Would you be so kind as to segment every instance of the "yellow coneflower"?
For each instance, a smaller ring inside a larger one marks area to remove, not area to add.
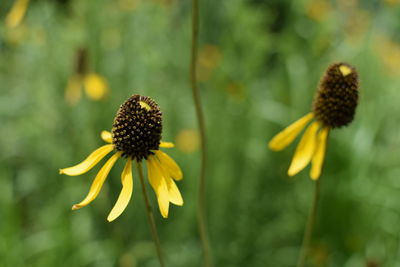
[[[5,22],[7,27],[10,28],[14,28],[18,26],[20,24],[26,13],[27,8],[29,3],[29,0],[15,0],[13,5],[9,13],[7,14]]]
[[[77,210],[91,203],[98,195],[110,171],[114,164],[119,158],[123,157],[127,159],[121,178],[122,188],[118,200],[108,216],[107,221],[114,221],[125,209],[131,197],[133,188],[132,173],[132,160],[136,161],[139,165],[145,159],[147,163],[148,177],[150,183],[156,194],[159,208],[162,216],[168,218],[169,206],[170,203],[180,206],[183,206],[183,200],[180,192],[174,180],[178,181],[182,179],[182,171],[173,159],[158,148],[170,148],[174,146],[172,143],[161,141],[162,126],[162,114],[158,106],[153,100],[148,97],[137,95],[133,95],[122,104],[119,109],[115,118],[112,129],[112,133],[104,131],[101,134],[102,139],[109,144],[102,146],[90,154],[84,161],[77,165],[60,170],[60,174],[64,174],[72,176],[80,175],[87,172],[92,168],[111,151],[115,151],[114,155],[110,157],[100,170],[97,175],[85,199],[79,203],[72,206],[72,210]]]
[[[81,48],[77,51],[74,69],[74,72],[70,78],[69,78],[65,92],[65,98],[68,103],[72,105],[76,104],[79,100],[81,96],[81,91],[83,87],[86,94],[89,98],[96,101],[100,100],[106,96],[108,92],[108,85],[106,79],[100,75],[94,72],[90,72],[88,66],[88,57],[86,49]]]
[[[302,170],[311,162],[311,169],[310,176],[314,181],[320,177],[325,154],[328,135],[331,129],[337,128],[348,125],[353,119],[358,101],[358,91],[359,85],[357,72],[355,68],[345,63],[337,63],[330,66],[321,80],[313,105],[313,111],[304,116],[276,135],[269,143],[269,148],[275,151],[281,150],[293,142],[307,124],[311,123],[306,130],[297,147],[288,171],[289,176],[295,175]]]

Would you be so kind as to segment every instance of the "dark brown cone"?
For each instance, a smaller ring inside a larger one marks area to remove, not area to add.
[[[152,150],[158,150],[161,138],[162,128],[162,114],[157,104],[153,100],[148,97],[137,95],[133,95],[121,105],[114,120],[112,131],[112,141],[118,151],[122,151],[124,156],[141,161],[144,157],[146,160],[149,155],[153,154]]]
[[[333,128],[337,128],[348,125],[353,120],[358,102],[358,89],[359,87],[358,74],[355,68],[345,63],[335,63],[330,66],[321,80],[313,105],[313,112],[317,120],[321,122],[326,127]]]

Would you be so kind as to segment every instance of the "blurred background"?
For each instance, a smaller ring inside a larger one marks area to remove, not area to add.
[[[299,0],[236,0],[222,1],[202,0],[198,72],[207,125],[209,162],[207,176],[208,220],[215,266],[294,266],[299,250],[314,188],[307,169],[291,179],[286,174],[297,141],[281,153],[268,150],[267,143],[273,135],[310,110],[313,96],[320,78],[330,63],[344,60],[358,69],[361,83],[360,100],[355,120],[350,126],[331,133],[324,171],[321,182],[321,200],[308,265],[313,266],[400,266],[400,175],[399,152],[400,94],[400,1],[396,0]],[[144,207],[138,177],[134,171],[134,193],[128,208],[114,223],[105,221],[119,194],[123,161],[117,162],[97,199],[88,207],[72,212],[70,208],[84,197],[100,165],[80,177],[59,176],[58,170],[78,163],[103,143],[99,132],[110,129],[118,106],[133,93],[149,96],[158,102],[164,114],[163,140],[176,142],[176,148],[167,151],[181,166],[185,177],[178,185],[186,202],[183,207],[171,206],[169,219],[163,219],[158,212],[153,191],[149,190],[168,266],[200,266],[201,253],[196,220],[197,194],[200,159],[199,143],[189,78],[191,23],[191,1],[185,0],[0,0],[0,266],[158,266]]]

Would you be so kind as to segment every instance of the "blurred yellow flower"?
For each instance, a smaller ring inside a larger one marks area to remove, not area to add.
[[[82,87],[83,87],[87,96],[92,100],[97,101],[103,99],[107,95],[108,91],[108,84],[105,78],[98,74],[93,72],[88,72],[87,53],[85,49],[79,49],[76,55],[75,68],[73,75],[69,78],[65,92],[65,98],[67,102],[71,105],[75,104],[80,100]]]
[[[306,129],[297,147],[288,171],[288,176],[293,176],[302,170],[311,162],[310,177],[314,180],[318,179],[321,174],[329,131],[334,128],[339,128],[347,125],[353,120],[358,101],[358,73],[353,67],[345,63],[337,63],[330,66],[322,79],[313,104],[313,111],[304,116],[276,135],[269,143],[269,148],[275,151],[282,150],[294,141],[307,124],[314,120]]]
[[[400,75],[400,43],[398,42],[393,41],[392,39],[387,36],[380,34],[375,42],[375,48],[377,51],[379,55],[379,57],[382,61],[384,66],[385,67],[388,74],[396,76]]]
[[[176,144],[177,148],[183,152],[188,153],[192,153],[199,149],[200,141],[198,131],[190,129],[185,129],[187,130],[183,130],[177,135],[176,140]]]
[[[389,5],[395,5],[400,4],[400,0],[385,0],[384,2]]]
[[[113,124],[112,133],[104,131],[101,134],[102,139],[109,144],[103,146],[97,149],[88,156],[84,161],[77,165],[60,170],[60,174],[64,174],[72,176],[80,175],[85,173],[91,169],[108,154],[114,150],[116,151],[101,168],[93,182],[88,194],[84,200],[79,203],[72,206],[72,210],[77,210],[91,203],[98,195],[111,169],[117,160],[121,157],[127,158],[126,164],[121,177],[122,189],[116,203],[106,219],[111,222],[122,214],[129,202],[133,191],[132,163],[133,159],[139,166],[143,159],[147,161],[148,177],[150,183],[156,194],[161,215],[166,219],[168,216],[170,203],[180,206],[183,206],[183,199],[179,190],[174,180],[178,181],[183,178],[182,172],[180,168],[173,159],[159,149],[160,147],[165,148],[171,148],[175,146],[171,143],[161,141],[162,123],[162,116],[158,105],[150,98],[138,95],[133,95],[121,105],[118,111]]]
[[[197,65],[198,63],[198,71],[197,71],[199,81],[207,81],[210,77],[213,71],[219,63],[222,57],[221,51],[218,47],[214,45],[209,44],[202,47],[199,52]]]
[[[307,8],[306,12],[308,16],[314,20],[319,21],[321,21],[327,18],[329,13],[332,9],[332,7],[329,1],[327,0],[311,0],[308,5]]]
[[[18,26],[20,24],[24,17],[29,3],[29,0],[15,0],[13,5],[10,11],[7,15],[5,21],[5,23],[8,28],[14,28]]]

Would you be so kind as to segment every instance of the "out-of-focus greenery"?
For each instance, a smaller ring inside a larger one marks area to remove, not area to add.
[[[239,0],[219,1],[201,0],[199,77],[207,124],[209,161],[207,175],[208,220],[215,266],[294,266],[299,250],[314,188],[306,170],[291,179],[286,174],[296,144],[279,153],[267,150],[267,141],[284,127],[310,110],[312,99],[320,77],[331,62],[347,61],[358,69],[361,83],[360,101],[355,120],[350,126],[331,133],[324,171],[321,182],[321,201],[309,261],[310,266],[400,266],[400,91],[400,1],[340,0],[336,1],[318,0],[285,1]],[[69,207],[84,197],[100,165],[81,177],[59,176],[58,169],[76,164],[103,143],[98,135],[102,129],[110,130],[115,113],[120,104],[132,94],[148,95],[158,102],[164,114],[163,140],[177,142],[177,147],[168,151],[183,169],[185,179],[178,184],[185,200],[184,207],[171,207],[169,219],[163,219],[158,212],[153,192],[151,198],[168,266],[200,266],[201,252],[196,222],[197,192],[200,160],[193,103],[189,82],[191,2],[182,0],[95,0],[79,1],[31,0],[23,23],[14,29],[5,28],[4,19],[13,4],[12,0],[0,1],[0,266],[158,266],[142,199],[138,177],[134,171],[134,194],[126,212],[112,224],[105,218],[118,197],[123,162],[118,162],[111,172],[98,198],[88,207],[72,212]],[[92,101],[84,94],[79,102],[72,106],[65,101],[64,91],[73,71],[76,50],[83,47],[89,51],[90,68],[107,79],[110,93],[102,101]]]

